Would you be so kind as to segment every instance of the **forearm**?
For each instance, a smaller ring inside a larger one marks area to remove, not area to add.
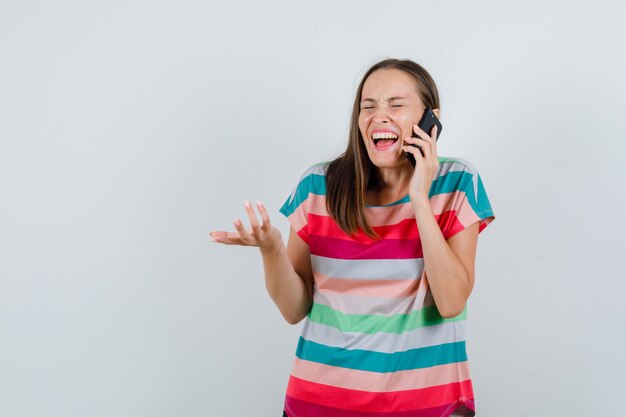
[[[462,312],[471,291],[472,286],[468,273],[459,259],[452,250],[446,241],[433,214],[431,205],[427,197],[417,197],[411,199],[421,240],[425,270],[434,300],[441,315],[445,317],[454,317]]]
[[[266,287],[270,296],[277,306],[280,312],[289,323],[294,324],[300,321],[307,315],[312,303],[312,273],[310,273],[310,257],[308,247],[301,239],[299,248],[297,240],[295,245],[291,238],[298,235],[292,230],[289,242],[289,252],[285,246],[280,231],[272,226],[269,217],[266,207],[260,202],[255,203],[264,223],[259,223],[251,203],[246,201],[244,205],[250,221],[251,230],[246,230],[241,221],[236,218],[233,223],[237,232],[215,231],[209,233],[213,241],[227,245],[256,246],[260,249],[264,266]],[[307,282],[302,278],[301,273],[306,274]],[[302,266],[302,262],[309,265]]]
[[[290,260],[285,246],[282,243],[276,250],[261,250],[264,268],[266,288],[270,296],[287,322],[291,324],[295,324],[301,321],[308,313],[310,309],[312,301],[311,289],[308,288],[304,281],[295,270]]]

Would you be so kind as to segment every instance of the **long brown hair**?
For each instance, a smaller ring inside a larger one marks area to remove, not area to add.
[[[377,70],[388,69],[398,69],[415,78],[418,93],[423,103],[430,108],[439,108],[439,95],[434,81],[427,71],[418,64],[410,60],[386,59],[373,65],[364,75],[357,89],[352,112],[348,144],[346,151],[330,163],[326,176],[327,197],[326,202],[328,212],[344,232],[351,235],[355,234],[361,229],[372,239],[379,238],[367,221],[365,215],[365,196],[367,190],[375,189],[379,184],[376,174],[375,167],[369,158],[359,127],[360,104],[363,86],[368,77]]]

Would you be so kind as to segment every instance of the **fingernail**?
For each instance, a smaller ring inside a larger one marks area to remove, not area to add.
[[[257,200],[256,202],[257,206],[261,207],[262,205],[262,203],[261,202]]]
[[[244,200],[246,201],[244,202],[246,207],[251,207],[251,205],[249,201],[248,200]]]

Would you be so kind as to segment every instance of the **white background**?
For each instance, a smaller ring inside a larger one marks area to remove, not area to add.
[[[411,58],[427,68],[440,87],[443,129],[438,153],[469,159],[480,171],[497,217],[480,237],[476,283],[469,305],[469,353],[479,416],[585,417],[615,414],[621,408],[625,373],[624,228],[621,211],[625,204],[623,167],[626,161],[626,35],[623,2],[331,1],[36,1],[0,0],[0,417],[279,416],[300,327],[286,324],[266,293],[258,250],[211,244],[207,231],[232,228],[232,218],[244,216],[243,199],[265,201],[285,238],[289,225],[277,211],[307,166],[336,157],[346,145],[351,104],[360,75],[383,57]]]

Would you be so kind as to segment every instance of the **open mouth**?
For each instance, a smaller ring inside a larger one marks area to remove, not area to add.
[[[377,150],[384,150],[389,148],[395,144],[398,140],[398,135],[390,132],[376,132],[372,134],[372,139]]]

